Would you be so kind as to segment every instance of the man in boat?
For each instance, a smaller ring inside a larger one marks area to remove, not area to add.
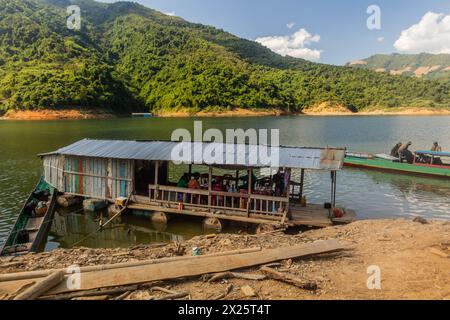
[[[399,158],[399,152],[398,152],[400,147],[402,146],[402,143],[400,142],[396,144],[391,150],[390,155],[393,157]]]
[[[407,162],[407,163],[412,164],[413,162],[413,156],[412,152],[408,149],[412,144],[412,143],[410,140],[408,143],[404,144],[401,145],[398,151],[400,163],[402,163],[404,158]]]
[[[438,152],[442,152],[442,147],[437,143],[439,142],[434,142],[433,145],[430,150],[433,151]]]
[[[432,147],[431,150],[431,151],[438,152],[442,152],[442,147],[437,143],[439,142],[434,142]],[[433,160],[433,164],[437,165],[441,165],[443,164],[440,157],[434,157]]]

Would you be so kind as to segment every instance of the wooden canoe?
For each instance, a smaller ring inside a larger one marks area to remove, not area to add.
[[[422,164],[414,164],[402,163],[374,156],[373,158],[364,158],[347,155],[344,160],[344,166],[351,167],[356,167],[366,169],[370,169],[374,170],[385,171],[402,174],[408,174],[425,176],[442,178],[446,179],[450,179],[450,166],[434,166]]]
[[[38,183],[33,191],[25,202],[13,227],[3,245],[0,249],[0,256],[20,255],[32,252],[43,251],[53,218],[56,206],[57,190],[51,186],[41,177]],[[44,208],[44,213],[37,214],[33,206],[41,201],[46,203],[46,212]]]

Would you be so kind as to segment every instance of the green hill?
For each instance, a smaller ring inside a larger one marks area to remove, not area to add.
[[[408,54],[375,55],[365,59],[349,63],[346,65],[374,70],[378,72],[383,72],[395,75],[401,75],[418,77],[419,78],[438,79],[450,80],[450,54],[433,54],[423,53],[421,54]]]
[[[120,114],[134,110],[171,111],[186,109],[192,111],[242,108],[253,109],[271,108],[286,111],[296,111],[325,102],[342,105],[355,112],[370,107],[437,107],[450,105],[449,83],[395,76],[363,69],[333,66],[278,55],[255,42],[243,39],[213,27],[190,23],[178,17],[171,17],[132,2],[100,3],[89,0],[1,0],[0,17],[0,110],[72,107],[92,107],[112,109]],[[66,27],[66,5],[75,4],[80,5],[82,18],[81,30],[73,31]]]

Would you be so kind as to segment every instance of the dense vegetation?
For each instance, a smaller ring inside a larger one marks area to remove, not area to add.
[[[193,112],[207,109],[234,108],[274,108],[290,111],[299,111],[306,107],[325,102],[341,104],[355,111],[370,107],[423,106],[448,106],[450,102],[449,83],[387,75],[360,68],[339,67],[313,63],[300,59],[280,56],[252,41],[241,39],[216,28],[187,22],[180,18],[167,16],[135,3],[119,2],[111,4],[99,3],[89,0],[1,0],[0,17],[0,110],[68,107],[69,106],[111,108],[118,112],[137,110],[170,111],[188,109]],[[66,26],[66,5],[78,4],[82,12],[82,27],[80,31],[69,30]]]
[[[392,54],[388,55],[382,54],[378,54],[362,60],[347,64],[355,67],[363,68],[408,76],[424,77],[429,79],[450,80],[450,54],[434,54],[422,53],[420,54]]]

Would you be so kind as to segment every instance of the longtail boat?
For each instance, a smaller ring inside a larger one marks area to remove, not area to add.
[[[20,255],[32,252],[38,252],[43,250],[44,248],[55,210],[57,194],[57,190],[49,184],[41,177],[35,188],[25,202],[14,225],[2,247],[0,247],[0,256]]]
[[[383,154],[376,154],[362,153],[348,152],[344,160],[344,166],[364,168],[369,169],[394,172],[402,174],[409,174],[436,177],[447,179],[450,179],[450,152],[441,152],[422,150],[414,152],[413,163],[400,162],[398,158]]]

